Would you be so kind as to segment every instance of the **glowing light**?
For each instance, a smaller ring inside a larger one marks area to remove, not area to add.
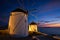
[[[29,25],[29,31],[37,32],[37,25]]]

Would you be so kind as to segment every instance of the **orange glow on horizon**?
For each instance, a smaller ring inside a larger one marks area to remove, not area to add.
[[[53,24],[47,24],[47,26],[54,27],[60,27],[60,23],[57,23]]]
[[[42,27],[60,27],[60,23],[54,23],[50,24],[46,23],[48,24],[42,24]]]

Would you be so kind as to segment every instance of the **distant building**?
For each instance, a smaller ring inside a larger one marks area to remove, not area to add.
[[[14,10],[10,13],[9,24],[8,31],[9,29],[9,34],[12,35],[19,36],[20,37],[24,37],[28,36],[28,21],[27,16],[28,16],[27,12],[21,9],[17,8],[18,9]]]
[[[37,32],[38,31],[37,27],[37,23],[33,22],[31,23],[30,23],[29,27],[29,31],[33,32]]]

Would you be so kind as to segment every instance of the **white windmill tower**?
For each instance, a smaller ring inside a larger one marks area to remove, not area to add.
[[[14,10],[10,13],[11,15],[10,14],[9,25],[8,29],[9,27],[9,34],[16,36],[23,37],[28,36],[28,23],[27,16],[27,12],[23,10],[18,8],[19,9]]]

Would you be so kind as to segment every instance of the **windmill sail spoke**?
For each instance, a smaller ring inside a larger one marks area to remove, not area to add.
[[[39,20],[37,16],[31,13],[30,15],[36,18],[39,24]]]
[[[19,8],[25,9],[24,8],[24,1],[22,0],[17,0],[18,4],[19,4]],[[20,3],[20,1],[21,1],[21,2]]]
[[[33,16],[37,19],[38,17],[35,15],[33,14],[29,14]]]

